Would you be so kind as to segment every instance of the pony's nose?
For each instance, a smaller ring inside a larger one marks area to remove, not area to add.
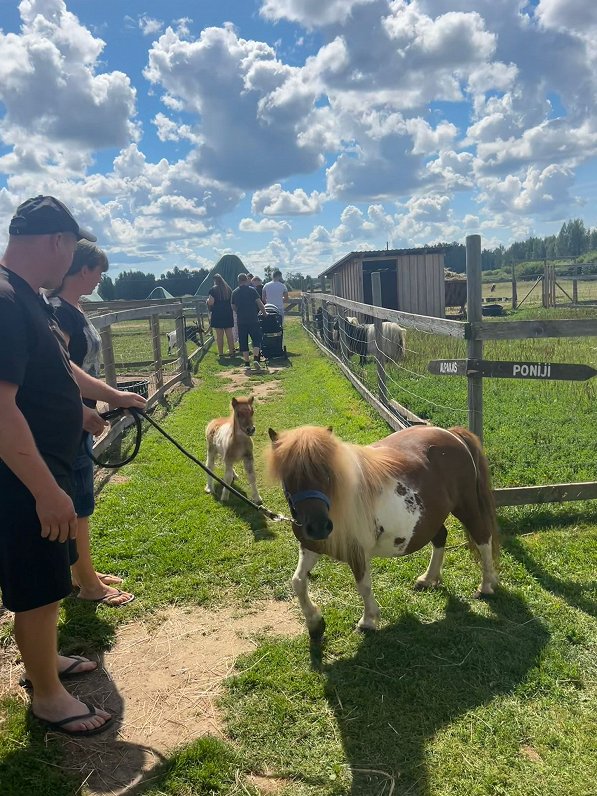
[[[250,426],[252,427],[248,427],[246,430],[247,435],[252,436],[255,432],[255,426]]]
[[[333,523],[329,518],[322,522],[313,522],[313,521],[306,523],[305,528],[307,537],[313,539],[324,539],[328,537],[333,529]]]

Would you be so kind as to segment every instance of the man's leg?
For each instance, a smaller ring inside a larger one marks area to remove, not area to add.
[[[16,641],[33,688],[32,703],[32,711],[37,717],[52,722],[61,721],[71,716],[79,716],[88,713],[87,706],[67,692],[58,678],[57,659],[57,625],[59,601],[38,608],[15,613],[14,627]],[[71,732],[91,729],[102,726],[110,717],[109,713],[98,708],[95,715],[83,720],[75,721],[64,725],[64,729]]]

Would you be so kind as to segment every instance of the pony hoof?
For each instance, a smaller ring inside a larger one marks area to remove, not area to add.
[[[209,485],[206,485],[204,489],[204,490],[207,494],[211,494],[212,492],[212,490]]]
[[[482,599],[480,600],[491,599],[494,595],[494,591],[490,586],[490,591],[483,591],[480,589],[478,589],[474,592],[473,597],[475,599]]]
[[[427,590],[440,587],[442,582],[441,579],[433,580],[427,580],[423,578],[418,578],[415,582],[413,586],[414,590],[419,591]]]
[[[254,498],[254,503],[257,505],[262,505],[263,503],[262,497],[258,496]]]
[[[325,621],[322,616],[319,621],[315,627],[309,629],[310,642],[314,643],[320,643],[324,635],[326,626]]]

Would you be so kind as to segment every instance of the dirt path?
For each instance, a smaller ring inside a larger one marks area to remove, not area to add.
[[[63,744],[65,751],[65,766],[76,771],[90,796],[98,796],[124,794],[175,748],[207,734],[225,736],[216,705],[223,681],[232,672],[236,657],[255,648],[258,636],[265,634],[288,636],[300,634],[304,629],[295,607],[288,603],[269,601],[244,609],[223,609],[212,611],[197,607],[173,607],[138,622],[120,628],[114,648],[103,655],[97,672],[69,682],[69,690],[102,706],[118,717],[114,729],[91,739],[69,739],[62,735],[48,734],[49,742]],[[0,654],[0,696],[9,693],[25,693],[17,685],[19,672],[16,647],[7,647]],[[276,781],[263,781],[263,793],[271,792]]]

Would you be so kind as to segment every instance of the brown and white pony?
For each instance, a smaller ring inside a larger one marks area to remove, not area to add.
[[[254,396],[247,398],[232,398],[232,412],[230,417],[213,419],[207,426],[205,432],[207,444],[207,467],[212,470],[218,457],[223,460],[225,468],[224,480],[229,486],[237,476],[232,466],[238,461],[242,460],[251,488],[251,499],[260,505],[262,501],[257,488],[254,465],[252,437],[256,431],[253,421],[254,407],[253,409]],[[213,492],[214,486],[214,479],[208,475],[205,491],[209,493]],[[222,502],[228,501],[229,491],[224,486],[221,497]]]
[[[491,595],[498,580],[494,564],[499,549],[498,530],[488,464],[478,438],[464,428],[414,427],[393,434],[367,447],[344,443],[327,428],[305,426],[278,434],[270,428],[269,466],[271,474],[281,481],[294,519],[293,531],[300,544],[299,562],[292,581],[312,639],[319,641],[326,627],[319,609],[309,598],[307,577],[322,554],[349,564],[364,604],[364,612],[358,624],[358,629],[376,629],[380,609],[372,593],[369,562],[372,557],[395,557],[411,554],[430,542],[433,546],[429,568],[415,581],[415,588],[424,589],[440,584],[447,532],[444,523],[450,513],[458,518],[466,529],[472,549],[478,553],[482,572],[482,581],[475,596]]]

